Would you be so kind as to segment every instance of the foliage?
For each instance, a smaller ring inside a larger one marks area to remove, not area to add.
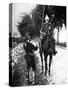
[[[35,24],[33,20],[30,16],[31,15],[25,15],[24,17],[23,15],[22,21],[18,23],[18,29],[21,35],[21,36],[25,36],[25,33],[29,32],[29,33],[32,39],[32,35],[33,36],[38,33],[35,32],[37,32]]]
[[[63,22],[64,23],[66,27],[66,7],[64,6],[48,6],[47,10],[48,8],[48,13],[51,19],[53,14],[54,16],[52,22],[52,24],[55,26],[53,27],[58,27],[56,26],[61,27],[62,27]]]
[[[28,69],[26,68],[26,62],[24,58],[24,55],[25,55],[25,51],[24,52],[23,43],[20,43],[19,45],[12,49],[10,53],[11,55],[9,57],[11,56],[11,66],[12,66],[12,84],[13,84],[13,86],[21,86],[24,85],[27,82],[25,80],[26,79],[26,70]],[[10,58],[9,58],[10,59]]]
[[[40,28],[41,28],[43,16],[43,12],[44,6],[42,5],[37,5],[37,7],[33,10],[32,15],[32,17],[36,25],[38,31]]]

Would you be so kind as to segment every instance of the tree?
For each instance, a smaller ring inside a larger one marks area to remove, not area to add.
[[[35,27],[36,25],[38,35],[40,35],[40,33],[39,32],[42,25],[43,17],[44,9],[44,5],[37,5],[36,7],[32,12],[32,16],[34,23],[35,21]]]
[[[29,25],[33,24],[32,23],[32,21],[29,15],[24,15],[21,22],[18,22],[18,26],[17,26],[19,31],[22,36],[24,36],[27,31],[28,33],[29,28],[28,30]]]
[[[63,23],[64,23],[66,27],[66,7],[64,6],[55,6],[53,9],[54,12],[52,13],[55,15],[54,20],[53,24],[54,22],[54,27],[57,27],[58,31],[57,36],[57,42],[59,42],[59,32],[60,28],[62,28]]]
[[[55,27],[60,26],[61,28],[63,23],[64,23],[66,27],[66,7],[64,6],[52,6],[48,5],[44,7],[46,8],[44,13],[47,13],[44,15],[49,14],[48,15],[51,20],[53,15],[54,15],[54,17],[52,21],[52,23],[54,26]],[[60,21],[60,25],[58,24]],[[46,16],[44,16],[44,17],[45,17]]]
[[[28,32],[29,33],[31,38],[35,37],[37,33],[37,30],[35,24],[33,20],[30,16],[31,15],[24,15],[21,22],[19,22],[17,28],[18,26],[19,33],[20,31],[21,36],[26,36],[24,35]]]

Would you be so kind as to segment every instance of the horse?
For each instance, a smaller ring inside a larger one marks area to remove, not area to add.
[[[44,53],[44,57],[45,67],[45,76],[47,76],[47,70],[49,71],[48,72],[49,76],[51,72],[51,64],[53,56],[54,55],[58,52],[54,53],[55,49],[55,40],[53,36],[53,34],[48,33],[50,34],[46,33],[46,34],[41,37],[43,38],[40,38],[39,46],[40,50],[40,53],[42,65],[42,72],[43,70],[43,56],[42,56]],[[48,57],[49,55],[49,70],[48,70],[48,66],[47,64],[48,58],[47,60]]]

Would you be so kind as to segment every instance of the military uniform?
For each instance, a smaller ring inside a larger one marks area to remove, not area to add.
[[[53,27],[51,23],[43,23],[42,27],[40,32],[43,34],[52,34],[53,32]]]

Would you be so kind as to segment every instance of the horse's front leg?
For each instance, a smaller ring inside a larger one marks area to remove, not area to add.
[[[43,70],[43,59],[42,52],[40,53],[42,65],[42,72]]]
[[[52,53],[49,58],[49,76],[50,74],[51,69],[50,71],[51,68],[52,58]]]

